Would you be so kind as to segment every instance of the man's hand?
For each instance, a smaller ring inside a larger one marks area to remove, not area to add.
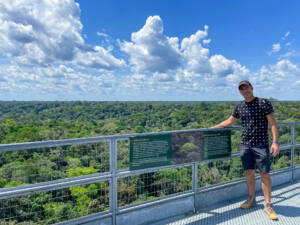
[[[218,124],[214,126],[208,128],[217,128],[230,126],[236,122],[237,120],[237,118],[236,118],[231,115],[227,120],[225,120],[219,124]]]
[[[271,152],[272,156],[276,156],[279,152],[280,151],[279,146],[278,144],[274,143],[273,143],[271,147],[270,154]]]

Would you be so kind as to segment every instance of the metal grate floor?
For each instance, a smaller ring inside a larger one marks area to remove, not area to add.
[[[257,224],[262,225],[300,225],[300,182],[298,181],[297,183],[283,186],[274,187],[272,193],[272,201],[275,211],[278,215],[278,221],[273,221],[269,219],[263,210],[264,208],[264,199],[262,193],[259,193],[256,199],[258,204],[256,207],[248,210],[243,210],[238,207],[246,200],[244,198],[226,202],[221,205],[217,205],[212,208],[208,208],[196,214],[183,217],[174,218],[156,223],[154,225],[162,225],[166,224],[173,225],[180,225],[184,224],[195,225],[205,225],[222,224],[239,225],[237,224],[246,225],[252,225]]]

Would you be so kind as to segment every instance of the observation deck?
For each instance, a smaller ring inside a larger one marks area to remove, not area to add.
[[[84,224],[88,225],[103,224],[121,225],[162,224],[273,224],[263,212],[264,201],[261,192],[260,175],[256,175],[256,189],[258,206],[249,210],[242,210],[238,207],[247,197],[247,189],[241,162],[239,158],[238,146],[240,142],[241,126],[223,128],[170,131],[142,134],[127,134],[97,137],[57,140],[0,145],[0,224]],[[195,131],[212,131],[214,130],[231,130],[232,153],[229,157],[177,164],[136,170],[129,170],[129,138],[148,135],[181,133]],[[275,224],[300,224],[300,122],[278,123],[280,151],[279,155],[271,158],[271,177],[273,185],[272,201],[280,219]]]
[[[166,224],[179,225],[185,224],[202,225],[220,224],[229,225],[243,224],[252,225],[258,224],[271,225],[275,224],[286,225],[296,225],[300,224],[300,209],[299,205],[300,201],[300,182],[292,184],[286,183],[288,184],[279,185],[272,189],[272,202],[274,205],[274,209],[278,215],[278,221],[271,221],[264,212],[264,198],[261,192],[257,192],[257,207],[246,210],[240,209],[240,204],[242,204],[247,196],[240,198],[226,201],[201,210],[200,211],[190,215],[183,215],[166,219],[152,224],[155,225],[162,225]]]

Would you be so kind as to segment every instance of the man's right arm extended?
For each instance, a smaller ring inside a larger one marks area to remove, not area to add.
[[[212,127],[209,128],[216,128],[230,126],[235,123],[238,119],[232,116],[232,115],[226,120],[225,120],[222,122]]]

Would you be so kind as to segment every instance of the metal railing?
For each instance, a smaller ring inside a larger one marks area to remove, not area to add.
[[[197,162],[143,169],[131,171],[127,168],[118,169],[118,143],[125,142],[131,137],[159,134],[214,130],[240,130],[241,126],[224,128],[183,130],[135,134],[127,134],[97,137],[59,140],[10,144],[0,144],[0,153],[5,155],[1,161],[0,171],[9,171],[7,177],[11,187],[0,188],[0,211],[9,213],[0,213],[0,222],[12,220],[24,221],[28,218],[32,218],[39,213],[48,218],[46,224],[59,222],[71,224],[108,217],[112,217],[112,223],[116,225],[116,215],[145,206],[188,196],[196,196],[199,190],[210,188],[212,186],[203,186],[199,187],[200,167],[205,164],[211,165],[226,160],[233,160],[239,157],[239,152],[232,152],[231,157]],[[300,122],[289,122],[285,123],[278,123],[278,127],[288,127],[291,137],[289,143],[280,143],[280,150],[284,151],[289,150],[290,165],[284,170],[290,170],[292,174],[291,182],[295,181],[294,172],[296,165],[295,158],[300,159],[300,150],[295,154],[296,148],[300,146],[300,132],[295,134],[295,127],[300,125]],[[49,176],[45,181],[36,178],[27,179],[25,184],[20,185],[12,183],[11,176],[17,176],[16,174],[26,171],[35,171],[43,167],[61,170],[68,174],[67,178],[59,175]],[[55,198],[59,198],[61,202],[77,201],[79,207],[90,209],[82,213],[78,213],[68,217],[56,215],[55,207],[59,207],[61,203]],[[20,161],[20,167],[16,166],[9,169],[5,160],[12,154],[13,159],[20,160],[17,156],[21,152],[25,153],[22,157],[29,159],[35,157],[40,163],[36,169],[30,165],[22,166]],[[32,206],[15,199],[25,198],[30,199],[39,198],[38,210],[31,209],[20,218],[14,217],[14,213],[18,212],[19,208]],[[156,176],[163,182],[146,186],[149,180],[155,180]],[[110,164],[100,168],[94,165],[100,165],[96,160],[100,160],[104,164]],[[244,177],[225,183],[236,182],[244,182]],[[190,185],[178,186],[182,179],[187,179],[185,183]],[[74,156],[87,157],[79,162]],[[120,201],[127,196],[129,201],[125,204]],[[56,216],[61,220],[51,220],[51,216]],[[102,208],[96,207],[100,202],[104,204]],[[109,158],[105,157],[105,151],[109,151]],[[57,161],[46,161],[47,157]],[[85,154],[79,146],[84,146]],[[47,152],[47,156],[37,158]],[[48,206],[46,212],[42,205]],[[224,183],[214,185],[221,187]],[[49,195],[53,197],[49,203]],[[38,149],[35,154],[31,151]],[[85,195],[89,199],[82,199]],[[87,162],[83,167],[82,162]],[[12,205],[17,201],[18,205]],[[210,170],[209,166],[205,169]],[[79,167],[84,169],[78,170]]]

